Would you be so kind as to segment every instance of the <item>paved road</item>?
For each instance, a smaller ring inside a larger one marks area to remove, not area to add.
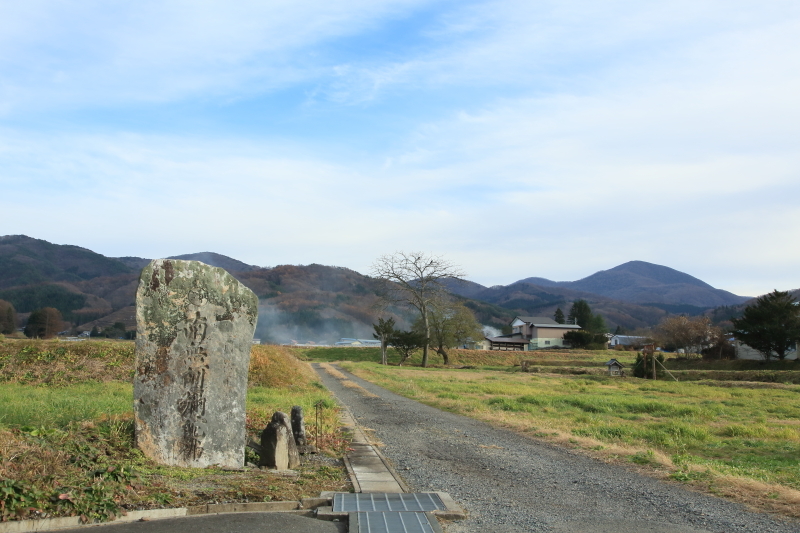
[[[600,533],[651,532],[655,533],[748,532],[781,533],[800,532],[800,523],[749,511],[741,505],[687,490],[680,485],[661,482],[629,471],[622,467],[605,464],[465,417],[441,411],[402,397],[347,373],[348,378],[377,396],[367,396],[355,389],[342,386],[339,380],[318,369],[322,382],[348,407],[361,426],[375,430],[376,438],[385,444],[383,451],[414,491],[447,491],[470,515],[467,520],[445,524],[447,533],[486,532],[591,532]]]

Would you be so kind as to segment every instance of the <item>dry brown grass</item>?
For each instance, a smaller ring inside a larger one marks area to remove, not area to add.
[[[511,366],[518,365],[521,359],[525,358],[528,352],[512,352],[481,350],[453,349],[448,352],[451,365],[497,366]],[[436,361],[436,356],[431,358]]]
[[[58,386],[84,382],[106,382],[110,381],[131,382],[135,363],[134,341],[89,340],[81,341],[37,340],[6,339],[0,341],[0,382],[36,385]],[[308,388],[317,378],[311,366],[299,360],[286,347],[267,345],[254,345],[251,350],[249,385],[279,388]]]
[[[55,386],[84,382],[130,381],[133,375],[134,361],[134,343],[129,341],[90,340],[77,342],[53,340],[30,340],[4,339],[0,344],[0,382]]]
[[[249,385],[288,389],[309,389],[317,380],[317,376],[309,364],[299,360],[286,347],[270,345],[256,345],[252,347],[251,354],[249,376]]]
[[[364,396],[369,397],[379,397],[379,396],[369,391],[358,384],[350,380],[342,380],[341,383],[344,386],[355,390]]]
[[[363,395],[369,397],[378,397],[376,394],[372,393],[358,384],[348,379],[347,376],[330,364],[326,363],[321,363],[320,366],[326,373],[340,380],[342,385],[348,388],[354,389]]]
[[[325,372],[334,377],[338,379],[343,380],[347,379],[345,375],[337,369],[331,365],[327,363],[322,363],[320,366]]]
[[[33,479],[54,476],[63,470],[69,459],[68,455],[62,450],[49,449],[45,450],[31,443],[19,433],[4,429],[0,429],[0,478],[11,479]]]

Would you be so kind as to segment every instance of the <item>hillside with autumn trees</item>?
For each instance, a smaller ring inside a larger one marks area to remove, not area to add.
[[[22,235],[0,236],[0,301],[4,301],[4,321],[13,314],[17,328],[25,327],[31,312],[48,307],[58,309],[70,333],[93,330],[114,332],[135,330],[135,296],[140,271],[150,260],[138,257],[107,257],[81,247],[55,244]],[[197,260],[225,269],[256,293],[260,301],[257,335],[263,342],[333,342],[342,337],[372,338],[372,326],[379,316],[394,318],[400,328],[410,327],[416,315],[406,309],[381,307],[376,280],[348,268],[322,265],[283,265],[263,269],[211,251],[170,257],[174,259]],[[618,327],[630,331],[655,325],[667,316],[677,314],[710,314],[715,322],[723,322],[740,313],[741,304],[715,308],[697,305],[700,293],[703,297],[743,299],[715,289],[682,273],[654,265],[647,265],[646,273],[669,274],[665,279],[646,282],[674,298],[668,302],[646,303],[621,299],[587,290],[592,287],[531,278],[504,286],[486,287],[470,282],[450,286],[451,294],[472,310],[480,324],[504,330],[515,316],[552,316],[557,309],[566,310],[577,299],[586,300],[595,312],[602,315],[611,332]],[[623,285],[625,269],[614,268],[614,284]],[[642,271],[637,271],[630,282],[644,287]],[[693,285],[699,292],[686,298],[675,296],[689,293]]]
[[[46,307],[58,309],[72,332],[109,329],[115,324],[123,324],[127,330],[135,330],[135,297],[140,269],[150,260],[135,257],[109,258],[83,248],[54,244],[24,236],[0,236],[0,264],[6,267],[0,271],[0,299],[9,302],[16,311],[17,327],[24,327],[31,312]],[[255,292],[260,302],[257,336],[264,342],[287,342],[292,341],[334,342],[342,337],[371,337],[372,327],[378,316],[391,316],[403,327],[409,327],[414,318],[407,310],[397,308],[383,309],[376,294],[376,281],[351,269],[313,264],[303,266],[285,265],[268,268],[256,267],[219,254],[205,253],[173,257],[190,260],[201,260],[213,266],[227,267],[232,275]],[[501,328],[514,316],[511,311],[486,303],[464,299],[483,323]]]

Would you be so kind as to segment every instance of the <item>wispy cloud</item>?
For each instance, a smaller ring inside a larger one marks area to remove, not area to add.
[[[5,111],[42,106],[66,106],[107,105],[138,101],[159,102],[191,97],[244,95],[269,91],[315,77],[326,65],[315,58],[314,47],[334,39],[374,29],[384,18],[397,16],[419,4],[420,0],[351,0],[344,2],[300,1],[191,2],[183,0],[124,2],[30,0],[22,3],[5,2],[0,29],[0,69],[3,81],[0,90]]]

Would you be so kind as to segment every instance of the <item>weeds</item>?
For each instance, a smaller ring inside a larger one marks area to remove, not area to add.
[[[0,479],[0,521],[6,521],[13,518],[18,519],[22,519],[28,517],[31,513],[39,512],[44,504],[45,498],[45,493],[28,483],[7,479]]]
[[[338,408],[311,368],[280,347],[254,346],[252,351],[247,406],[247,435],[257,440],[275,410],[289,411],[294,404],[304,408],[310,440],[323,452],[299,469],[298,479],[282,477],[268,471],[252,470],[244,472],[169,467],[153,463],[133,447],[132,389],[130,382],[133,363],[133,342],[87,341],[73,344],[55,341],[12,341],[7,339],[0,343],[0,520],[55,516],[79,516],[85,522],[109,520],[130,509],[193,505],[211,502],[294,500],[326,490],[348,490],[348,483],[343,466],[330,456],[339,457],[349,441],[339,432]],[[250,462],[258,461],[251,452]]]

